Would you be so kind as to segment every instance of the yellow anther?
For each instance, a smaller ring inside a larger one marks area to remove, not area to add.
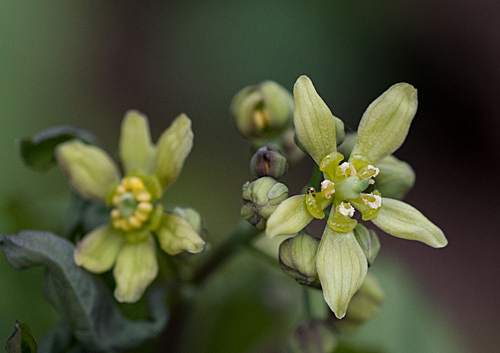
[[[323,180],[321,183],[321,195],[326,198],[329,199],[330,199],[333,193],[335,193],[335,189],[334,184],[332,181],[328,180]]]
[[[362,200],[364,204],[365,204],[372,209],[376,209],[380,207],[381,207],[382,202],[382,198],[378,195],[374,195],[373,193],[371,194],[366,194],[361,197]]]
[[[131,177],[129,180],[130,189],[133,191],[136,190],[144,189],[144,184],[141,179],[140,179],[137,177]]]
[[[134,216],[138,219],[143,222],[147,220],[149,217],[149,215],[138,210],[136,210],[134,214]]]
[[[368,165],[362,169],[359,176],[361,180],[362,179],[372,177],[374,178],[375,177],[379,174],[379,169],[376,167],[372,165]]]
[[[119,218],[121,215],[118,209],[116,208],[114,208],[111,212],[111,218],[114,219]]]
[[[354,214],[355,209],[354,209],[350,203],[346,202],[342,202],[337,208],[338,213],[339,213],[344,216],[347,216],[352,217]]]
[[[118,205],[120,202],[120,196],[119,194],[115,194],[112,199],[112,201],[113,205],[118,206]]]
[[[130,216],[128,219],[128,223],[133,227],[136,228],[140,228],[142,226],[142,222],[138,218],[134,216]]]
[[[116,194],[123,194],[127,191],[124,185],[121,184],[116,187],[115,195]]]
[[[140,202],[137,206],[137,210],[139,210],[143,212],[148,213],[152,211],[153,207],[151,203],[149,202]]]
[[[353,165],[348,162],[345,162],[338,166],[337,173],[338,175],[342,175],[346,177],[354,176],[358,175],[357,174],[356,170]]]
[[[270,119],[268,111],[265,109],[259,110],[261,109],[258,109],[254,111],[254,119],[255,125],[259,130],[262,129],[270,124]]]
[[[151,197],[152,198],[150,193],[143,191],[145,192],[140,192],[140,193],[136,195],[136,199],[141,203],[143,202],[147,202],[151,201]]]

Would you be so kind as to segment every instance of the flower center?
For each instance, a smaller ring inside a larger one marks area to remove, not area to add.
[[[112,197],[112,202],[115,207],[111,210],[111,223],[113,227],[127,232],[133,229],[141,228],[145,222],[149,220],[153,209],[152,200],[152,195],[145,186],[143,181],[137,177],[125,177],[117,187],[116,187]]]
[[[356,225],[358,221],[351,219],[354,215],[354,207],[361,211],[363,220],[367,220],[372,219],[377,216],[382,203],[382,199],[377,191],[370,194],[362,194],[367,188],[375,183],[374,179],[379,173],[379,169],[366,160],[355,158],[351,161],[347,162],[342,162],[344,156],[338,152],[334,152],[323,159],[320,164],[320,170],[324,172],[326,178],[321,184],[321,192],[317,193],[312,187],[308,189],[305,196],[306,207],[313,217],[321,219],[325,217],[324,209],[333,202],[332,214],[328,223],[334,230],[342,232],[347,232],[353,229]]]

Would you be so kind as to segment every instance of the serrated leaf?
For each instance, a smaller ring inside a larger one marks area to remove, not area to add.
[[[73,337],[88,350],[95,352],[115,352],[138,346],[147,340],[156,337],[163,329],[167,321],[167,313],[164,304],[164,291],[154,291],[150,297],[151,317],[151,321],[141,320],[133,321],[124,317],[118,308],[108,289],[100,282],[74,263],[73,259],[74,245],[65,239],[48,232],[36,231],[22,231],[15,235],[0,235],[0,245],[8,261],[14,268],[22,270],[37,266],[45,266],[43,285],[47,298],[60,314],[62,321],[71,332],[67,337]],[[62,347],[59,339],[53,339],[53,344],[59,344],[59,347],[44,344],[40,352],[55,353],[60,352],[68,347]]]
[[[78,139],[86,143],[93,144],[97,144],[97,139],[93,134],[88,131],[68,126],[57,126],[42,131],[30,138],[24,138],[19,141],[19,147],[22,158],[27,165],[33,169],[41,171],[46,171],[57,163],[56,162],[54,151],[58,145],[72,139]]]
[[[7,353],[37,353],[37,345],[31,333],[31,331],[28,325],[22,321],[16,320],[15,328],[13,333],[6,343],[5,349]]]

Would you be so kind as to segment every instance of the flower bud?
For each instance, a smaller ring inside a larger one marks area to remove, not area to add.
[[[371,266],[379,252],[381,246],[377,235],[375,231],[367,228],[362,225],[358,223],[354,230],[354,234],[357,240],[367,259],[368,266]]]
[[[336,327],[341,331],[353,331],[366,322],[375,317],[382,303],[384,296],[384,294],[375,276],[370,273],[368,273],[362,285],[353,297],[350,303],[345,317],[341,320],[335,320],[334,322]]]
[[[283,184],[270,177],[263,177],[254,181],[245,183],[242,190],[243,204],[241,211],[241,216],[259,229],[265,229],[266,221],[274,211],[281,203],[283,201],[288,198],[288,188]]]
[[[186,207],[174,207],[173,211],[172,212],[173,214],[179,216],[185,220],[186,220],[196,233],[201,234],[202,230],[202,222],[201,217],[198,211],[192,208]]]
[[[276,144],[271,143],[261,148],[253,155],[250,163],[250,167],[252,174],[257,177],[261,177],[268,176],[277,179],[281,178],[287,171],[288,167],[287,159],[282,155],[279,149]]]
[[[338,344],[337,338],[333,330],[324,321],[317,319],[313,319],[297,327],[294,333],[294,339],[295,339],[293,347],[296,352],[305,353],[329,353],[334,351]]]
[[[317,270],[316,265],[316,256],[319,244],[319,240],[308,234],[300,234],[282,242],[279,249],[279,257],[280,265],[283,271],[294,279],[299,283],[303,285],[309,285],[315,287],[319,287]]]
[[[411,166],[407,163],[398,159],[392,155],[391,155],[376,163],[380,171],[375,179],[376,183],[376,187],[381,193],[385,197],[398,199],[402,199],[406,193],[408,191],[412,188],[415,182],[415,174]]]
[[[296,142],[295,129],[291,128],[285,131],[282,135],[281,139],[281,143],[283,151],[290,165],[295,165],[303,159],[306,154],[297,144]]]
[[[248,139],[274,137],[278,136],[287,128],[291,125],[294,107],[293,98],[290,92],[280,85],[272,81],[266,81],[254,86],[249,86],[243,89],[236,94],[232,101],[230,111],[238,129],[242,136]]]

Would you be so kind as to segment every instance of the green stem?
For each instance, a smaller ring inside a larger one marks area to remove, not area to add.
[[[312,310],[311,305],[310,299],[309,288],[305,286],[303,286],[302,285],[304,298],[303,297],[304,303],[305,315],[307,320],[309,320],[313,318]]]
[[[209,277],[215,271],[223,264],[238,250],[243,246],[250,243],[253,238],[261,232],[261,231],[252,226],[247,221],[241,221],[239,226],[215,251],[208,259],[205,263],[202,264],[194,274],[191,282],[195,285],[198,286],[202,285]]]
[[[263,260],[271,266],[274,267],[278,266],[279,268],[279,261],[276,257],[272,256],[261,250],[257,248],[256,248],[250,244],[249,243],[246,247],[246,249],[247,249],[255,255]]]

